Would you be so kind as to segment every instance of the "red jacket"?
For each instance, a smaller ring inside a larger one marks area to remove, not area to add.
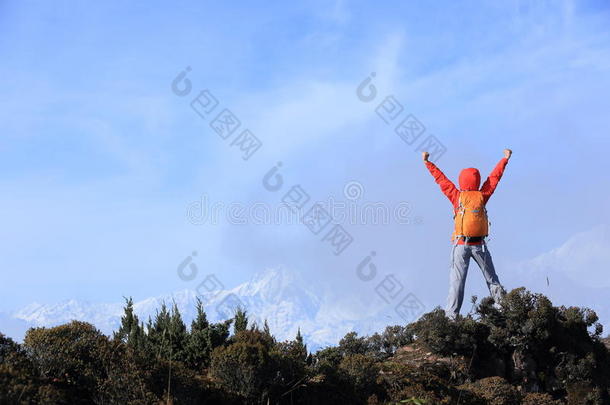
[[[478,190],[482,192],[484,199],[486,203],[494,192],[502,176],[508,162],[508,158],[502,158],[498,163],[479,190],[480,180],[480,174],[478,170],[474,168],[470,168],[464,169],[460,172],[459,179],[460,190],[452,183],[434,163],[427,161],[426,166],[443,192],[451,202],[454,208],[454,214],[458,207],[459,201],[460,191],[471,191]],[[462,244],[465,242],[459,241],[458,244]],[[480,242],[468,244],[480,244]]]

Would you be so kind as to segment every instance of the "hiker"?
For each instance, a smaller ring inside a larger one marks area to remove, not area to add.
[[[475,168],[467,168],[462,170],[459,175],[459,191],[455,186],[442,172],[435,164],[429,161],[429,152],[423,152],[422,156],[426,166],[443,192],[453,204],[454,210],[454,231],[452,237],[453,246],[451,256],[450,285],[445,312],[447,316],[453,319],[458,315],[463,301],[465,284],[470,258],[474,259],[483,273],[492,297],[497,305],[506,292],[498,279],[485,239],[488,235],[489,224],[485,206],[498,184],[513,152],[509,149],[504,149],[504,155],[480,188],[480,172]]]

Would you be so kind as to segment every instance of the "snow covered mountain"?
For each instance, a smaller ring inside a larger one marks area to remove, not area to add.
[[[330,345],[335,345],[347,332],[355,330],[360,333],[367,334],[382,330],[385,326],[404,322],[383,312],[388,310],[382,306],[368,314],[357,316],[345,316],[345,311],[339,311],[333,302],[320,297],[324,295],[321,288],[303,282],[295,273],[279,267],[259,273],[250,280],[231,289],[217,290],[202,288],[195,290],[186,289],[162,296],[148,298],[134,303],[134,309],[139,318],[145,322],[150,316],[152,320],[164,301],[169,306],[176,304],[188,326],[195,315],[197,296],[202,300],[208,317],[212,322],[230,318],[238,306],[245,308],[248,312],[251,323],[255,322],[261,326],[266,319],[271,330],[278,340],[293,339],[299,328],[311,350]],[[92,303],[74,300],[69,300],[55,304],[45,304],[33,303],[16,311],[8,316],[0,316],[0,330],[18,340],[22,339],[27,327],[54,326],[74,320],[86,321],[92,323],[104,333],[109,335],[118,328],[123,311],[124,302],[108,303]],[[10,322],[18,324],[5,332]]]
[[[248,281],[230,289],[214,289],[214,280],[210,279],[193,289],[188,289],[161,296],[148,298],[134,303],[135,312],[144,323],[150,318],[154,319],[156,312],[164,302],[169,306],[176,304],[188,326],[195,315],[197,296],[203,301],[208,318],[212,321],[224,320],[231,317],[235,308],[240,305],[248,311],[251,322],[261,325],[266,319],[273,334],[280,340],[292,339],[300,329],[311,350],[335,344],[349,331],[368,334],[383,330],[386,326],[406,323],[397,314],[392,305],[387,305],[373,294],[351,294],[348,301],[338,298],[336,292],[326,291],[320,286],[301,280],[298,274],[281,267],[261,272]],[[529,290],[547,295],[555,305],[584,306],[594,309],[598,314],[607,334],[610,328],[610,284],[601,269],[605,269],[610,261],[607,248],[610,244],[610,226],[601,226],[584,233],[575,235],[560,246],[535,258],[506,266],[512,270],[504,274],[507,285],[526,286]],[[53,326],[75,320],[88,321],[108,335],[118,328],[123,311],[124,302],[106,303],[95,303],[73,300],[69,300],[54,304],[33,303],[12,313],[0,313],[0,332],[21,341],[28,327]]]

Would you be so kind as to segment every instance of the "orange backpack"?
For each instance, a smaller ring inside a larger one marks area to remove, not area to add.
[[[487,237],[489,226],[484,198],[480,191],[460,191],[459,205],[454,216],[455,225],[453,239],[461,237]]]

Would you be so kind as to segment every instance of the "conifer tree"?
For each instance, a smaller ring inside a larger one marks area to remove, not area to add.
[[[125,343],[127,343],[132,331],[134,322],[137,326],[138,322],[137,316],[133,313],[133,301],[131,297],[129,298],[124,297],[126,304],[124,308],[124,313],[121,319],[121,325],[118,330],[114,332],[113,337],[115,340],[119,340]]]
[[[154,322],[150,323],[150,327],[148,335],[155,357],[160,358],[169,358],[170,353],[169,334],[171,317],[166,305],[163,301],[160,310],[157,310],[155,317]]]
[[[125,298],[126,304],[124,308],[124,314],[121,319],[121,325],[118,330],[114,334],[114,339],[122,342],[134,348],[139,349],[144,345],[145,335],[143,327],[134,311],[133,304],[133,299],[131,298]]]
[[[264,321],[263,333],[269,336],[272,336],[270,330],[269,324],[268,323],[266,318]]]
[[[197,301],[196,308],[197,314],[191,325],[191,333],[194,331],[201,331],[206,329],[210,326],[201,300],[198,296]]]
[[[210,363],[210,357],[212,348],[210,324],[209,323],[201,301],[198,296],[196,305],[197,314],[191,325],[191,329],[189,335],[185,354],[188,365],[197,370],[208,367]]]
[[[301,361],[305,362],[307,358],[308,353],[306,344],[304,344],[304,341],[300,331],[300,326],[298,329],[293,348],[293,352],[295,356],[295,358]]]
[[[210,333],[211,348],[213,349],[226,343],[230,333],[230,327],[233,322],[233,319],[229,319],[218,323],[211,324],[209,327]]]
[[[171,352],[171,359],[174,360],[183,361],[185,356],[185,346],[187,338],[187,330],[176,303],[174,301],[171,311],[169,323],[169,337]]]
[[[241,331],[243,331],[247,330],[248,322],[247,311],[246,311],[240,307],[238,307],[235,314],[234,319],[235,323],[234,324],[234,332],[235,334]]]

